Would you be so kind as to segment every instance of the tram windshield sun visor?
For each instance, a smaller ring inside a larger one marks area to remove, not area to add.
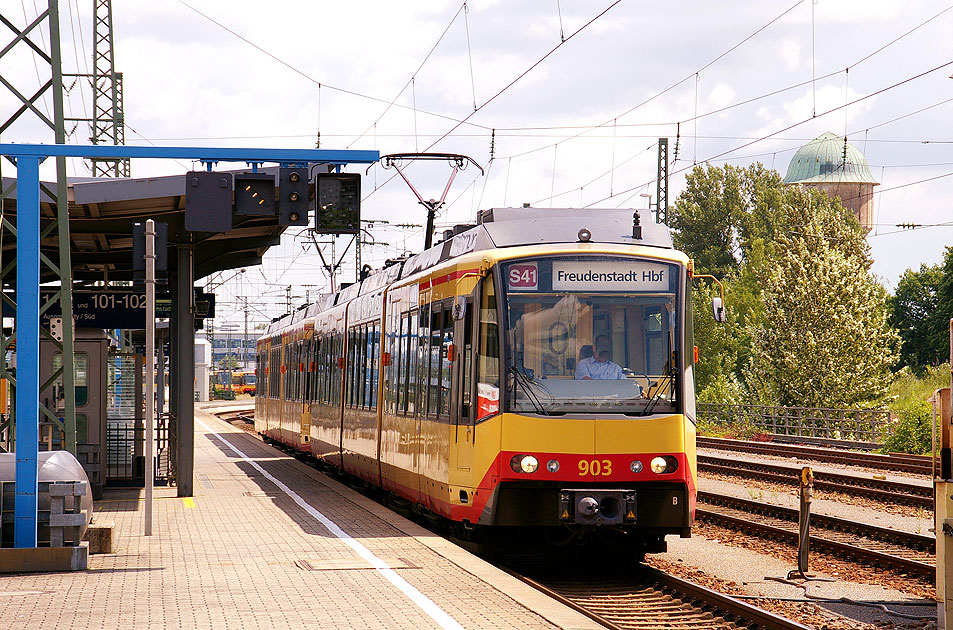
[[[678,337],[679,267],[665,262],[606,256],[537,258],[504,264],[502,281],[505,297],[507,382],[506,411],[518,413],[554,414],[575,413],[623,413],[635,415],[675,412],[677,381],[673,359]]]

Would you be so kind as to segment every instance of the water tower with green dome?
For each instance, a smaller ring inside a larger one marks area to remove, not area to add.
[[[869,233],[873,226],[873,187],[880,184],[873,177],[863,154],[843,137],[827,132],[800,148],[791,160],[783,183],[787,185],[799,185],[816,188],[840,199],[845,207],[853,211],[865,233]]]

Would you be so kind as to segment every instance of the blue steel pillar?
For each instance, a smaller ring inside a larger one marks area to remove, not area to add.
[[[19,548],[37,548],[37,498],[39,407],[39,340],[40,332],[39,291],[40,211],[39,165],[43,158],[34,156],[19,156],[17,163],[17,227],[16,350],[17,354],[16,427],[15,514],[14,545]]]

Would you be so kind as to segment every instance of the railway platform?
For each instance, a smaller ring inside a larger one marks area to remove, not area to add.
[[[198,405],[195,410],[195,496],[177,499],[175,488],[155,488],[153,535],[145,538],[142,489],[109,490],[95,508],[98,519],[115,522],[117,545],[114,553],[90,556],[88,571],[80,573],[11,575],[0,579],[0,616],[6,628],[69,627],[73,629],[129,627],[144,628],[469,628],[598,628],[595,623],[474,556],[214,416]]]

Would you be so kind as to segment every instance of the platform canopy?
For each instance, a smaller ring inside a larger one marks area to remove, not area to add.
[[[233,230],[226,233],[185,232],[182,228],[185,209],[186,174],[171,176],[123,179],[111,178],[73,178],[68,180],[70,249],[74,281],[81,285],[104,280],[131,280],[133,276],[132,232],[134,223],[151,219],[168,224],[168,243],[171,248],[180,242],[194,245],[194,280],[198,280],[219,271],[259,264],[267,249],[276,245],[287,226],[278,225],[278,216],[233,216]],[[41,225],[46,226],[56,218],[56,201],[41,188]],[[41,240],[41,253],[53,261],[59,260],[57,233],[54,229]],[[15,192],[3,200],[2,214],[15,222],[17,199]],[[4,260],[16,252],[16,241],[2,242]],[[42,282],[59,279],[41,264]],[[278,174],[278,167],[258,168],[259,173]],[[16,183],[16,179],[3,177],[4,190]],[[55,194],[56,182],[42,182],[46,189]],[[231,170],[243,174],[251,169]]]

